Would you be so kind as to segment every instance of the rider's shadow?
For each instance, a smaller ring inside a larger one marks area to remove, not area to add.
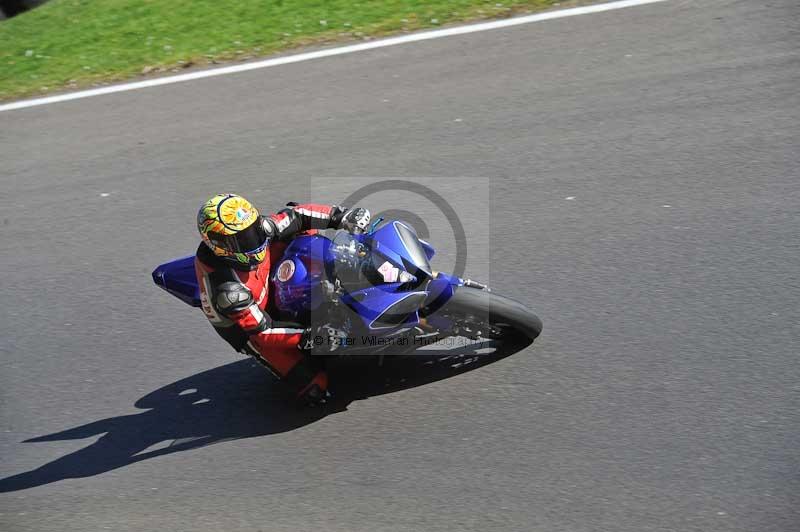
[[[282,387],[251,360],[242,360],[212,369],[172,383],[148,394],[133,405],[146,411],[139,413],[104,419],[55,433],[30,439],[24,442],[45,442],[101,436],[88,446],[27,472],[0,479],[0,492],[10,492],[39,486],[66,479],[94,476],[146,459],[226,441],[287,432],[314,422],[330,414],[345,411],[351,401],[417,386],[456,375],[492,363],[526,346],[520,345],[500,349],[488,355],[469,348],[452,351],[431,351],[429,355],[399,358],[386,358],[384,364],[377,366],[375,359],[350,361],[331,370],[337,400],[323,407],[309,408],[297,406]]]

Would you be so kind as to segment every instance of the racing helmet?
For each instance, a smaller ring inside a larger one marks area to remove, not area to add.
[[[218,194],[206,201],[198,212],[197,225],[204,243],[218,256],[242,265],[256,266],[264,260],[268,243],[268,237],[258,210],[247,199],[234,194]]]

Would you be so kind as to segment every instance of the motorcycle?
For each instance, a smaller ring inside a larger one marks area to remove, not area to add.
[[[315,337],[315,352],[370,355],[407,354],[458,336],[472,341],[531,342],[542,332],[542,321],[521,303],[494,293],[484,284],[433,270],[430,263],[436,250],[419,236],[410,225],[401,221],[377,218],[364,234],[355,234],[342,230],[330,230],[299,235],[289,243],[271,277],[276,318],[307,326],[325,324],[345,334],[332,338]],[[159,265],[151,274],[157,285],[191,306],[200,307],[200,295],[194,269],[194,256],[188,256]]]

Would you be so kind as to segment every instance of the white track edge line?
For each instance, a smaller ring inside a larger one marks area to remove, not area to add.
[[[279,57],[176,75],[120,84],[40,98],[19,101],[0,105],[0,112],[7,111],[120,92],[128,91],[236,73],[368,50],[408,43],[478,32],[567,17],[601,12],[667,1],[668,0],[620,0],[611,2],[553,11],[505,19],[427,31],[362,43]]]

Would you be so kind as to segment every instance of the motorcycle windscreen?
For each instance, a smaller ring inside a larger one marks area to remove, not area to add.
[[[385,254],[395,260],[399,258],[408,270],[418,270],[429,276],[433,275],[427,254],[413,228],[399,221],[394,221],[378,230],[372,235],[373,249]],[[391,257],[392,253],[397,257]]]

